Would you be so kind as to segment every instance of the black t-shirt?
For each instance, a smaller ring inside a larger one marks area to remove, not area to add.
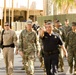
[[[42,38],[43,46],[45,52],[51,52],[55,50],[56,52],[58,49],[60,44],[61,45],[62,45],[62,41],[60,39],[56,34],[52,34],[50,35],[46,32],[44,32],[44,37]]]

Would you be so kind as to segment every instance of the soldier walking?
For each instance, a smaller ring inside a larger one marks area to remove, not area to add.
[[[18,47],[17,44],[17,36],[15,32],[16,31],[11,30],[10,27],[9,23],[5,23],[4,26],[4,32],[5,33],[1,34],[1,38],[4,38],[0,40],[0,43],[2,40],[3,44],[3,47],[2,52],[3,50],[3,55],[5,63],[6,69],[6,75],[13,75],[13,70],[14,56],[14,48],[15,46]]]
[[[60,24],[59,20],[57,20],[54,25],[54,27],[53,32],[59,36],[61,39],[63,43],[63,37],[64,33],[60,30]],[[64,64],[62,55],[62,51],[60,47],[59,48],[59,60],[58,67],[58,71],[59,71],[63,72],[64,70]]]
[[[35,58],[36,44],[36,39],[37,41],[36,37],[37,39],[36,34],[33,30],[32,32],[32,21],[30,20],[27,21],[26,30],[23,30],[20,35],[19,38],[19,51],[20,55],[24,58],[24,64],[25,70],[27,75],[34,75],[34,64]]]
[[[72,22],[72,31],[70,31],[67,35],[65,45],[66,48],[68,53],[68,62],[70,69],[69,71],[72,75],[73,69],[74,66],[74,72],[76,75],[76,40],[75,42],[76,38],[76,22]],[[73,58],[75,63],[73,67]]]
[[[62,26],[62,29],[64,33],[64,37],[63,41],[65,42],[67,33],[72,30],[71,26],[69,24],[69,20],[67,19],[65,19],[65,24],[66,25]]]

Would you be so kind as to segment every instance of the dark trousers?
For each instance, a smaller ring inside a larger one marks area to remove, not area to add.
[[[44,63],[47,75],[55,75],[56,70],[58,67],[58,62],[59,54],[51,54],[49,55],[44,55]]]

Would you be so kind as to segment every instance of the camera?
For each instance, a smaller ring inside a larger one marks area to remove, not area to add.
[[[38,35],[38,29],[41,27],[39,25],[33,24],[32,27],[36,32]]]
[[[41,27],[39,25],[33,24],[32,28],[36,31],[39,31],[37,30]]]

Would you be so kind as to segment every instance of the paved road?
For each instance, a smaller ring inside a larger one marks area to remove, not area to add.
[[[21,70],[22,66],[22,60],[20,56],[19,55],[15,55],[14,66],[14,75],[26,75],[24,70]],[[44,75],[44,73],[43,69],[40,68],[40,64],[38,59],[36,59],[35,66],[35,75]],[[65,68],[64,66],[65,70],[65,71],[61,73],[56,74],[58,75],[70,75],[68,71],[69,71],[68,64],[67,65],[67,60],[65,58],[64,60]],[[5,66],[3,61],[5,60],[1,59],[0,62],[0,75],[6,75],[5,72]],[[1,56],[1,55],[0,54],[0,56]],[[71,73],[71,75],[72,75],[72,74]]]

